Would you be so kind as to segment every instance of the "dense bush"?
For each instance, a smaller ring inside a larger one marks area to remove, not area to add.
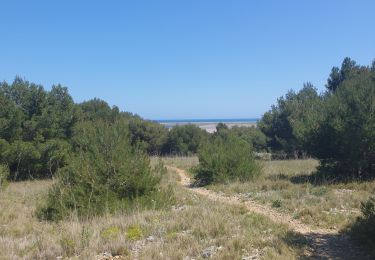
[[[174,127],[169,131],[167,140],[163,150],[164,154],[178,154],[183,155],[196,154],[200,146],[207,141],[209,134],[204,130],[195,125],[191,124],[185,125],[178,125]]]
[[[279,99],[277,103],[269,112],[265,113],[258,125],[267,137],[269,146],[274,154],[282,157],[289,157],[294,154],[296,158],[306,154],[316,157],[320,162],[319,173],[325,177],[337,180],[360,179],[375,178],[375,69],[375,63],[370,66],[359,66],[351,59],[345,58],[340,68],[334,67],[328,80],[325,93],[318,95],[315,89],[309,84],[305,85],[303,89],[297,93],[293,91],[288,92],[286,96]]]
[[[114,122],[120,118],[120,112],[119,110],[115,105],[112,109],[108,104],[108,103],[100,99],[96,98],[93,99],[88,101],[83,102],[77,106],[81,109],[81,116],[84,121],[95,121],[100,120],[108,122]]]
[[[58,179],[49,192],[46,204],[39,211],[39,217],[47,219],[60,219],[73,211],[80,216],[92,216],[114,211],[130,201],[149,194],[154,191],[160,180],[163,167],[159,167],[157,172],[151,170],[148,156],[130,145],[128,130],[124,121],[118,121],[113,124],[101,121],[96,122],[82,122],[75,127],[73,139],[74,147],[77,155],[71,159],[68,165],[58,171]]]
[[[310,84],[305,84],[303,88],[297,93],[293,91],[289,91],[284,97],[279,98],[276,105],[272,106],[271,110],[264,114],[258,125],[261,130],[267,137],[267,145],[273,153],[283,154],[287,157],[301,157],[308,151],[309,137],[316,127],[316,123],[321,114],[321,105],[322,99],[318,94],[315,88]]]
[[[233,126],[232,128],[228,128],[228,126],[222,123],[219,123],[216,128],[216,131],[214,135],[225,135],[229,133],[231,133],[246,141],[247,142],[253,147],[254,151],[259,152],[263,152],[267,151],[267,146],[266,137],[262,131],[257,127]]]
[[[10,169],[10,173],[9,178],[15,180],[33,178],[48,177],[54,174],[58,167],[63,166],[69,149],[68,141],[71,135],[73,127],[77,121],[79,116],[78,111],[73,101],[66,88],[59,85],[53,86],[50,91],[45,91],[42,86],[26,81],[17,76],[13,83],[9,84],[5,82],[0,83],[0,161],[8,165]]]
[[[126,120],[125,128],[129,129],[130,144],[144,150],[150,154],[160,154],[166,142],[168,131],[165,127],[154,122],[144,120],[138,116],[126,112],[122,112],[115,106],[111,107],[104,101],[96,98],[79,104],[75,104],[66,87],[60,85],[52,86],[51,90],[47,91],[41,86],[16,77],[12,84],[5,82],[0,83],[0,163],[9,165],[10,171],[9,179],[16,180],[52,177],[57,170],[65,165],[71,152],[73,130],[79,122],[94,122],[99,120],[109,123],[114,123],[120,120]]]
[[[375,177],[375,71],[367,67],[355,67],[351,73],[347,72],[344,80],[336,86],[334,93],[328,93],[324,103],[324,112],[322,120],[319,121],[319,126],[312,136],[311,153],[321,161],[321,169],[337,178],[348,178],[365,179]]]
[[[162,125],[152,121],[143,120],[137,117],[135,117],[129,120],[129,128],[130,132],[131,144],[145,150],[149,154],[154,155],[158,155],[162,153],[162,150],[167,140],[168,130]]]
[[[363,202],[361,206],[362,216],[357,218],[357,221],[350,227],[349,234],[360,244],[364,246],[370,250],[373,256],[375,256],[375,239],[374,241],[375,233],[375,197],[371,197],[365,202]]]
[[[247,142],[232,133],[229,133],[225,135],[219,135],[212,137],[212,140],[207,144],[201,147],[198,154],[199,160],[199,164],[196,169],[196,179],[201,184],[208,184],[214,182],[224,182],[237,180],[242,181],[249,180],[257,176],[261,173],[261,167],[255,160],[251,145]]]

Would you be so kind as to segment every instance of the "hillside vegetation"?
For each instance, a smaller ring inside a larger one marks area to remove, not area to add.
[[[41,86],[16,77],[13,83],[2,82],[0,88],[0,259],[42,259],[60,257],[72,257],[110,259],[115,254],[117,258],[164,259],[218,258],[223,259],[291,259],[301,257],[340,257],[345,253],[363,258],[368,257],[343,234],[347,234],[374,255],[375,183],[375,62],[370,66],[362,66],[347,57],[339,68],[334,66],[328,79],[325,92],[319,93],[311,83],[306,83],[299,92],[291,90],[266,112],[255,127],[229,127],[219,123],[215,133],[210,134],[193,125],[176,126],[170,130],[159,124],[109,106],[104,100],[94,99],[78,104],[74,102],[66,87],[55,85],[48,92]],[[179,186],[177,174],[183,173],[180,184],[201,187]],[[284,216],[290,223],[281,222],[276,216]]]
[[[72,215],[58,222],[40,222],[34,213],[40,199],[48,193],[48,188],[53,185],[51,180],[24,181],[13,183],[0,195],[0,228],[1,232],[0,259],[51,259],[59,256],[66,257],[79,256],[79,259],[105,259],[109,255],[115,256],[120,255],[122,259],[181,259],[188,257],[202,260],[206,254],[221,259],[238,259],[252,256],[256,257],[261,256],[265,259],[294,259],[304,250],[305,241],[297,235],[289,231],[286,226],[273,223],[266,217],[256,214],[250,214],[242,208],[210,201],[203,197],[199,197],[177,186],[177,177],[172,170],[163,175],[158,189],[170,192],[176,200],[167,202],[165,207],[150,207],[146,209],[134,207],[129,211],[120,211],[88,219],[82,219]]]

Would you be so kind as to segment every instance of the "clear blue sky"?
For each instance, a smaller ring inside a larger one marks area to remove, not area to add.
[[[300,89],[305,81],[310,81],[322,91],[332,66],[341,64],[342,59],[348,56],[363,64],[369,64],[375,56],[375,22],[374,17],[375,1],[335,1],[331,0],[309,1],[192,0],[148,1],[75,1],[2,0],[0,4],[0,80],[12,81],[17,74],[31,81],[42,84],[48,89],[56,82],[68,86],[74,99],[78,102],[96,97],[102,98],[112,105],[117,105],[123,110],[134,112],[148,119],[259,117],[282,95],[289,89]]]

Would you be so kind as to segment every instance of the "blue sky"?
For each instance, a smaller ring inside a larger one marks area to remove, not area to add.
[[[1,0],[0,5],[0,80],[12,81],[17,74],[31,81],[42,84],[48,89],[54,84],[59,83],[68,87],[76,102],[98,97],[124,110],[133,112],[150,119],[193,118],[231,118],[260,117],[282,95],[289,89],[300,89],[305,81],[310,81],[322,91],[332,66],[341,64],[344,57],[349,56],[361,64],[370,64],[375,55],[375,22],[373,14],[375,1],[318,1],[239,1],[202,0],[138,1],[55,1]]]

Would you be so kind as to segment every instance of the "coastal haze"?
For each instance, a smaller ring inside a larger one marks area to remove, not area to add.
[[[231,118],[233,119],[183,119],[161,120],[157,120],[157,122],[165,126],[169,129],[177,125],[183,125],[192,124],[196,125],[202,129],[207,131],[209,133],[215,133],[217,124],[222,123],[226,124],[230,129],[234,126],[251,127],[255,127],[259,119],[255,118],[243,118],[237,119]]]

